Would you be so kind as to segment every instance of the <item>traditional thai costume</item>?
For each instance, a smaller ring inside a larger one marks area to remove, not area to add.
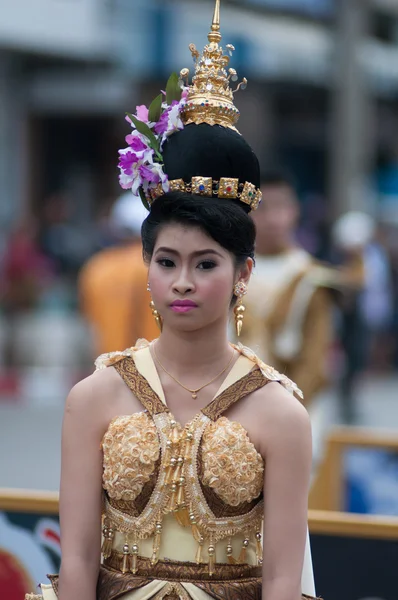
[[[234,404],[271,381],[276,381],[298,396],[302,394],[294,383],[258,359],[256,355],[242,345],[234,346],[241,354],[212,401],[184,426],[178,423],[169,411],[148,342],[141,341],[138,345],[123,352],[102,355],[96,362],[97,370],[113,366],[142,406],[142,411],[134,414],[117,416],[111,422],[103,438],[103,558],[97,588],[97,600],[145,600],[149,599],[218,600],[261,600],[262,540],[264,507],[263,488],[265,464],[242,425],[227,418],[224,413]],[[310,554],[308,545],[302,580],[303,594],[315,595]],[[58,576],[50,576],[51,584],[42,585],[43,600],[56,600]]]

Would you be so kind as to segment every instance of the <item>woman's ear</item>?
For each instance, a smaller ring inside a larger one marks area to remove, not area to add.
[[[253,259],[249,257],[250,258],[247,258],[243,266],[239,268],[237,281],[241,281],[247,284],[249,283],[252,272],[253,271],[254,263]]]

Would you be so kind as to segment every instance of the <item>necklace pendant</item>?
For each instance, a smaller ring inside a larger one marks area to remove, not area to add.
[[[192,398],[195,399],[197,398],[197,393],[193,392],[192,394]]]

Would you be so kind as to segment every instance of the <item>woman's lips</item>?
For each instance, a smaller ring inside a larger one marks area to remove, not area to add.
[[[197,304],[190,300],[182,300],[180,301],[174,301],[170,306],[171,310],[178,313],[185,313],[197,308]]]
[[[175,305],[173,306],[172,304],[171,309],[173,311],[179,313],[185,313],[190,311],[196,308],[196,306],[189,306]]]

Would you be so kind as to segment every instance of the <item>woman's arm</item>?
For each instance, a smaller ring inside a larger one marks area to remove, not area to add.
[[[100,447],[103,431],[95,386],[91,376],[74,387],[67,399],[64,417],[62,436],[62,448],[60,502],[61,543],[62,557],[59,584],[59,600],[95,600],[100,561],[102,482],[102,452]]]
[[[263,393],[272,394],[272,403],[268,395],[264,415],[266,432],[263,449],[265,458],[264,507],[264,542],[263,587],[262,596],[264,600],[299,600],[301,596],[301,583],[307,528],[308,493],[311,469],[312,455],[311,427],[308,415],[304,407],[278,384],[268,384]]]

